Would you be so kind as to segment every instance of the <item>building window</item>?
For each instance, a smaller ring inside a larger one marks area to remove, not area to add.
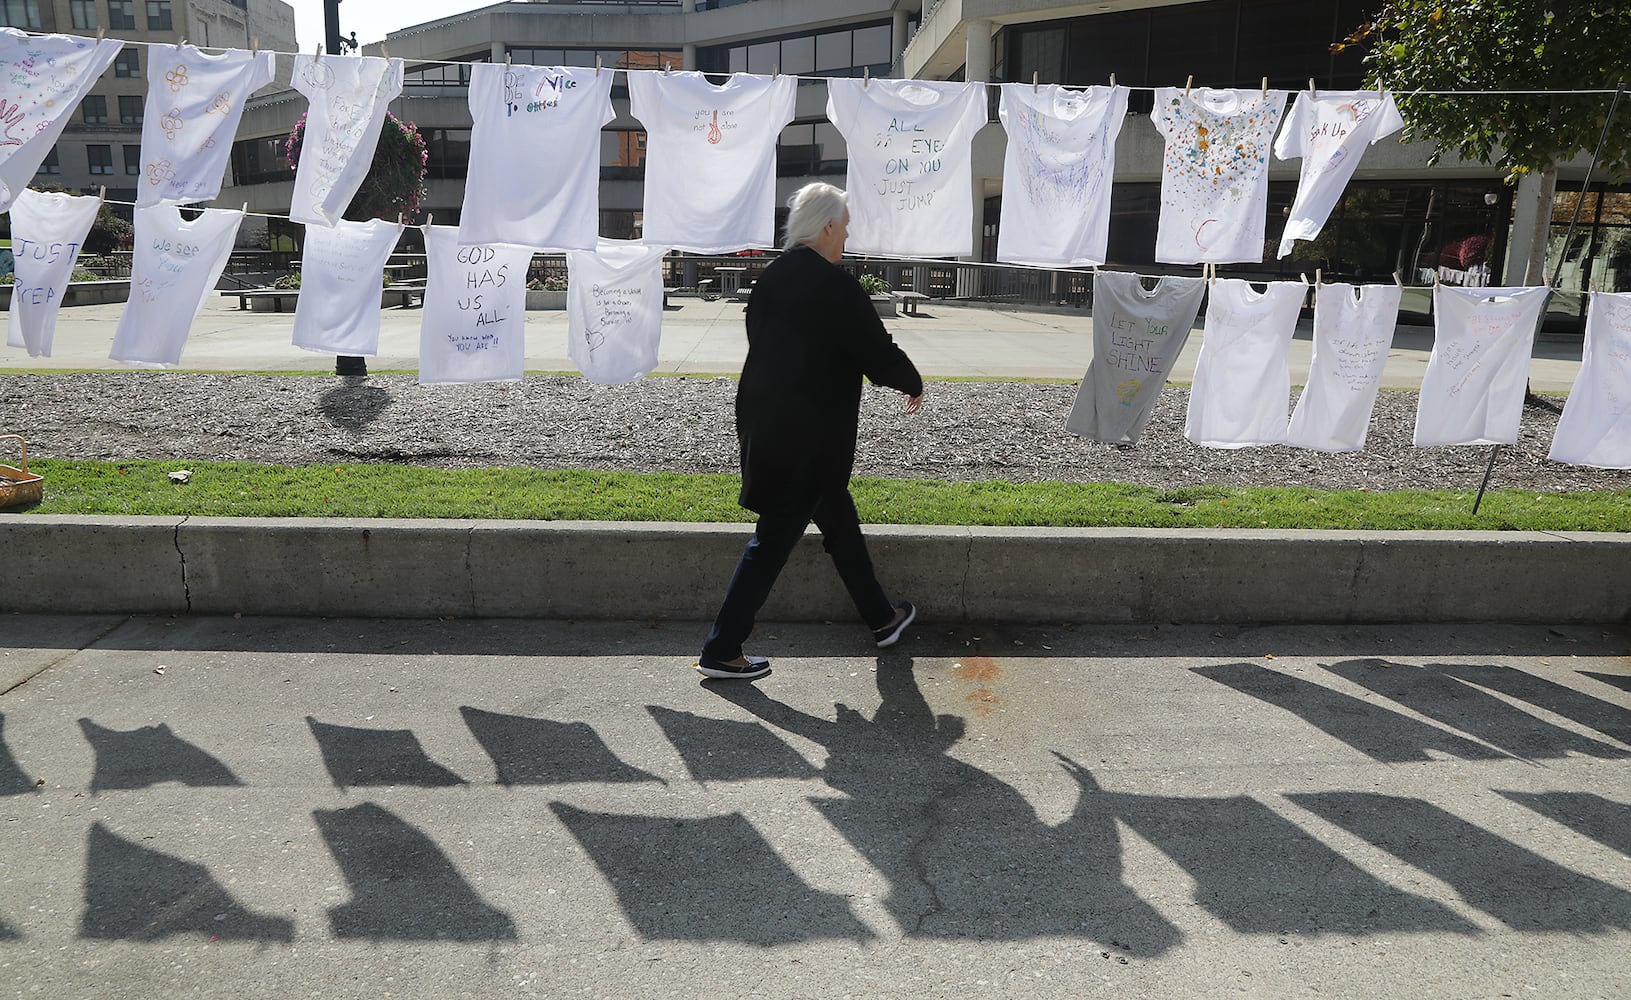
[[[108,0],[109,20],[109,28],[115,30],[136,30],[134,0]]]
[[[25,29],[38,30],[42,28],[41,16],[37,0],[0,0],[0,9],[4,15],[4,26]]]
[[[861,27],[736,45],[698,49],[698,68],[710,73],[741,72],[768,75],[775,71],[800,76],[861,76],[866,72],[882,77],[888,74],[893,62],[892,27],[889,23],[879,23]]]
[[[121,78],[140,78],[141,72],[139,50],[132,48],[127,48],[120,52],[115,61],[115,76]]]
[[[468,169],[471,129],[429,129],[427,137],[427,178],[466,178]]]
[[[129,176],[136,176],[140,175],[142,167],[140,146],[127,144],[123,146],[124,173]]]
[[[85,97],[81,104],[83,123],[97,125],[106,124],[108,120],[108,109],[106,96],[93,94]]]
[[[57,175],[61,173],[61,169],[58,151],[54,146],[42,162],[37,171],[38,174],[42,174]]]
[[[453,87],[468,87],[471,69],[470,63],[490,62],[490,51],[455,57],[449,64],[431,64],[408,69],[404,74],[404,86],[408,88],[421,87],[448,88]]]
[[[133,95],[119,95],[118,100],[120,123],[126,125],[139,125],[143,123],[144,100],[141,96]]]
[[[111,175],[113,171],[113,163],[111,146],[104,144],[86,145],[89,168],[89,173],[93,175]]]
[[[276,137],[240,140],[233,143],[230,161],[233,183],[239,185],[289,180],[294,174],[287,158],[283,154],[281,139]]]
[[[96,30],[98,26],[96,0],[70,0],[71,22],[73,28],[81,30]]]
[[[171,0],[146,0],[146,19],[148,31],[168,31],[172,30]]]

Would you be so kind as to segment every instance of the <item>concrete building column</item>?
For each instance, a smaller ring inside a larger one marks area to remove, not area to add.
[[[892,31],[891,40],[892,66],[900,66],[903,53],[907,43],[908,11],[898,5],[892,13]]]
[[[688,71],[697,69],[697,47],[695,43],[683,43],[682,50],[682,57],[683,69]]]
[[[506,43],[502,41],[495,41],[490,44],[490,62],[501,64],[504,62],[506,53]]]
[[[985,83],[989,82],[991,73],[991,41],[994,30],[993,22],[986,19],[971,19],[966,24],[965,61],[965,81]],[[971,186],[973,254],[965,260],[977,261],[981,260],[985,190],[985,178],[973,177]],[[983,285],[979,268],[961,268],[958,275],[957,294],[961,297],[970,298],[980,296]]]
[[[1509,241],[1504,281],[1505,285],[1522,285],[1531,280],[1538,281],[1541,276],[1525,276],[1530,249],[1543,217],[1543,212],[1550,214],[1551,206],[1540,204],[1541,177],[1538,172],[1528,172],[1520,178],[1514,196],[1514,214]]]

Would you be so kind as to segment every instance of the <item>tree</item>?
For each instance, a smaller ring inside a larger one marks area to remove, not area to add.
[[[1631,34],[1631,6],[1587,0],[1389,0],[1375,16],[1334,49],[1366,44],[1367,85],[1392,89],[1407,123],[1404,141],[1426,140],[1438,144],[1429,165],[1448,152],[1506,170],[1508,184],[1526,175],[1538,176],[1539,222],[1527,254],[1526,282],[1533,283],[1544,277],[1548,229],[1559,163],[1597,148],[1613,97],[1608,94],[1564,95],[1563,90],[1612,90],[1627,77],[1626,46]],[[1622,103],[1598,168],[1618,177],[1631,172],[1631,103]],[[1552,91],[1548,94],[1412,96],[1413,91]]]
[[[401,121],[388,111],[366,178],[344,212],[343,218],[353,221],[366,221],[377,218],[394,219],[399,215],[410,216],[416,212],[425,193],[424,186],[428,157],[425,141],[413,123]],[[306,119],[304,113],[284,141],[285,156],[298,173],[304,143]]]

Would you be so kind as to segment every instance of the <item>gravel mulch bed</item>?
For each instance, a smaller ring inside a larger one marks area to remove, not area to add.
[[[732,407],[736,382],[726,378],[662,377],[616,387],[600,387],[571,376],[530,376],[520,384],[421,388],[412,375],[375,376],[354,385],[333,378],[168,372],[114,372],[0,376],[0,433],[24,434],[33,457],[117,460],[166,459],[276,463],[391,462],[444,468],[504,466],[719,473],[737,471]],[[1333,455],[1280,447],[1222,450],[1195,447],[1182,437],[1188,389],[1169,385],[1139,445],[1123,449],[1075,437],[1062,429],[1076,390],[1071,384],[931,382],[921,415],[906,417],[898,393],[869,387],[864,397],[857,475],[980,481],[1115,481],[1158,487],[1205,485],[1476,489],[1490,453],[1487,447],[1417,448],[1411,446],[1416,394],[1385,390],[1378,399],[1365,452]],[[1519,442],[1501,451],[1490,487],[1560,491],[1631,490],[1631,472],[1589,469],[1546,460],[1561,404],[1543,399],[1525,406]]]

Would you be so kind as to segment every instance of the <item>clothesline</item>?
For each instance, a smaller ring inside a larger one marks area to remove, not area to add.
[[[1422,90],[1394,91],[1406,96],[1557,96],[1614,95],[1618,88],[1607,87],[1602,89]],[[421,59],[403,59],[404,65],[421,66],[452,66],[469,67],[494,64],[491,60],[485,61]],[[200,51],[224,52],[237,51],[265,52],[292,58],[305,53],[277,49],[245,48],[238,46],[201,46],[194,44]],[[127,39],[105,34],[96,37],[121,41],[126,45],[151,47],[168,46],[172,43]],[[802,82],[824,82],[834,77],[773,73],[772,77],[787,76]],[[665,72],[669,70],[649,70],[596,66],[597,71],[627,74],[631,72]],[[1114,84],[1112,76],[1112,84],[1126,90],[1152,93],[1167,87]],[[314,53],[317,58],[356,58],[351,56],[322,52],[319,45]],[[69,33],[25,32],[30,37],[46,37],[52,34],[66,34],[72,37],[88,37]],[[707,76],[728,76],[737,74],[710,72]],[[382,58],[391,58],[381,41]],[[987,86],[1000,86],[997,82],[978,81]],[[191,44],[184,37],[179,44]],[[766,74],[745,74],[762,76]]]

